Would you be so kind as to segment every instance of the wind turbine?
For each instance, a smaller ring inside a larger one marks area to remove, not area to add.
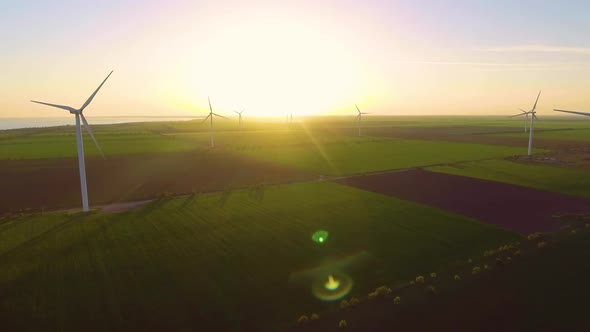
[[[83,114],[83,110],[89,105],[100,89],[114,71],[111,71],[108,75],[82,106],[78,109],[68,106],[54,104],[31,100],[31,102],[58,108],[66,110],[75,115],[76,123],[77,144],[80,179],[83,210],[85,212],[89,211],[85,166],[84,152],[80,119],[81,119],[85,128],[91,137],[103,158],[105,157],[88,123]]]
[[[212,107],[211,104],[210,99],[208,96],[208,100],[210,111],[209,115],[204,119],[203,120],[202,122],[204,122],[208,119],[210,119],[210,142],[211,148],[214,148],[214,136],[213,121],[213,117],[216,116],[223,118],[228,119],[227,117],[217,114],[212,111]]]
[[[590,116],[590,113],[585,112],[573,111],[566,110],[554,109],[554,111],[566,113],[577,114],[577,115]]]
[[[358,123],[358,136],[361,136],[361,125],[362,115],[365,114],[369,114],[371,113],[361,112],[360,110],[356,104],[355,105],[355,106],[358,112],[358,114],[356,118]]]
[[[246,110],[243,110],[239,112],[237,111],[235,111],[233,112],[239,115],[239,127],[241,130],[242,124],[242,113]]]
[[[524,131],[526,134],[527,130],[527,125],[529,117],[529,113],[528,113],[522,109],[520,107],[519,109],[523,114],[525,116],[524,121]]]
[[[531,117],[530,128],[529,133],[528,154],[529,158],[532,154],[532,145],[534,129],[534,122],[536,118],[537,120],[536,113],[536,108],[540,95],[541,91],[539,91],[537,98],[533,107],[530,111],[527,112],[523,110],[521,114],[518,114],[510,117],[526,116],[527,118],[530,113]]]

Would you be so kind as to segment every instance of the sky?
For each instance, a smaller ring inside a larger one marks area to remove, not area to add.
[[[295,0],[269,1],[245,0],[155,1],[149,0],[55,1],[0,0],[0,117],[66,117],[65,111],[31,103],[31,99],[80,107],[110,71],[115,71],[84,113],[88,116],[142,116],[203,115],[207,110],[207,96],[211,98],[214,111],[227,115],[236,110],[246,109],[245,114],[267,116],[335,114],[355,116],[355,102],[365,112],[387,115],[511,115],[531,107],[538,92],[542,90],[538,108],[539,114],[551,115],[553,108],[590,110],[590,1],[508,0],[435,0],[409,1]]]

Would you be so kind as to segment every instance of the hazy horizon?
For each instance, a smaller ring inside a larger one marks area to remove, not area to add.
[[[364,111],[379,115],[494,115],[505,116],[518,113],[517,108],[530,109],[539,90],[543,90],[538,105],[539,115],[553,115],[551,109],[560,108],[590,111],[590,101],[585,97],[590,87],[590,3],[583,1],[542,2],[536,1],[438,1],[341,1],[216,1],[106,1],[90,5],[64,0],[34,4],[11,0],[0,3],[0,41],[5,46],[0,55],[0,61],[5,64],[0,81],[0,118],[35,117],[66,117],[68,112],[30,103],[31,99],[79,107],[110,71],[115,71],[85,113],[89,117],[177,116],[200,117],[208,111],[207,96],[211,97],[214,111],[229,114],[234,110],[246,109],[250,116],[281,117],[290,112],[299,115],[355,115],[354,102]]]

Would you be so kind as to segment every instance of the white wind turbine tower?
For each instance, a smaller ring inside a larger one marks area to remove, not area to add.
[[[365,114],[369,114],[371,113],[361,112],[360,110],[356,104],[355,105],[355,106],[358,112],[358,114],[356,118],[358,123],[358,136],[361,136],[361,125],[362,115]]]
[[[113,72],[112,70],[108,75],[82,106],[78,109],[68,106],[53,104],[32,100],[30,101],[32,102],[58,108],[66,110],[75,115],[76,123],[77,144],[80,179],[83,210],[85,212],[89,212],[89,207],[87,189],[83,144],[80,120],[81,119],[85,128],[91,137],[103,158],[105,157],[88,123],[83,114],[83,111],[91,102],[100,89]]]
[[[204,122],[208,119],[210,119],[210,144],[211,148],[214,148],[214,134],[213,121],[213,117],[216,116],[223,118],[228,119],[227,117],[217,114],[212,111],[212,107],[211,104],[210,99],[208,96],[208,100],[210,111],[209,115],[204,119],[203,120],[202,122]]]
[[[537,120],[536,113],[536,108],[540,95],[541,91],[539,91],[537,98],[533,107],[530,111],[527,112],[523,110],[521,114],[518,114],[511,117],[526,116],[531,115],[530,129],[529,132],[528,155],[530,157],[532,154],[532,147],[534,128],[534,122],[536,118]]]
[[[237,111],[235,111],[233,112],[239,115],[239,129],[243,128],[242,127],[242,113],[246,110],[243,110],[239,112]]]

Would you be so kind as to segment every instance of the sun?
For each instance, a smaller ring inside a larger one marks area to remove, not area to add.
[[[328,114],[355,102],[362,88],[362,69],[347,45],[336,37],[323,35],[322,31],[297,24],[253,20],[243,24],[232,25],[204,40],[195,52],[195,58],[186,76],[187,83],[193,96],[198,93],[200,99],[206,101],[206,95],[210,96],[217,109],[247,109],[250,115],[274,117],[281,117],[288,113],[303,115]]]

